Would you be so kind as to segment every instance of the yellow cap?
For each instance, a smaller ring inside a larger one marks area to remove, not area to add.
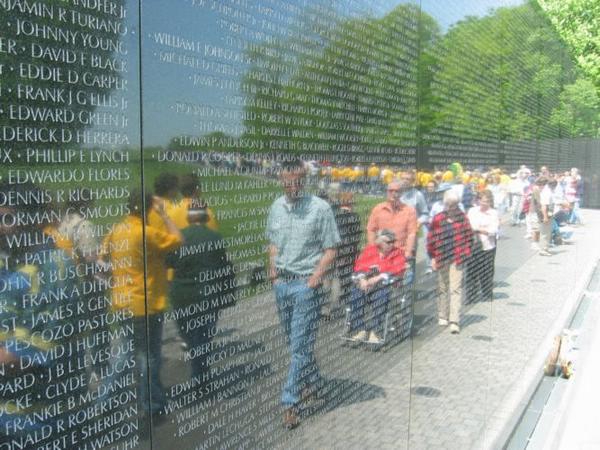
[[[453,172],[449,170],[445,172],[444,172],[442,176],[442,181],[445,182],[450,182],[454,181],[454,174],[452,173]]]

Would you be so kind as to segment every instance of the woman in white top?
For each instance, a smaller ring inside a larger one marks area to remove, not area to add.
[[[494,196],[490,190],[483,190],[478,197],[478,205],[470,209],[468,213],[468,218],[474,233],[474,250],[467,267],[467,302],[472,302],[481,299],[485,301],[491,301],[493,297],[493,284],[497,237],[500,225],[498,212],[493,208],[494,202]]]

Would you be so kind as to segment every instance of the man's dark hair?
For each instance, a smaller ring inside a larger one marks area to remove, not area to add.
[[[186,174],[181,177],[180,184],[180,188],[181,194],[185,197],[190,197],[196,194],[196,192],[200,189],[199,178],[197,175],[191,174]]]
[[[143,212],[146,211],[146,214],[152,208],[153,200],[153,195],[149,192],[143,192],[139,189],[135,189],[130,192],[130,195],[128,201],[128,206],[130,215],[139,217],[143,217]]]
[[[178,188],[179,182],[177,175],[168,172],[164,172],[157,176],[154,182],[154,190],[156,195],[160,196],[164,196],[173,190]]]
[[[299,171],[304,169],[304,165],[303,161],[299,158],[293,158],[289,160],[285,160],[282,164],[282,171],[290,172]]]

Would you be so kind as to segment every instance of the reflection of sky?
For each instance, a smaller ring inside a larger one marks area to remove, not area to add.
[[[421,0],[421,7],[422,11],[432,16],[440,25],[444,31],[457,22],[468,16],[475,16],[480,17],[484,16],[494,9],[502,7],[523,5],[528,0],[431,0]]]
[[[192,118],[183,118],[174,111],[176,101],[184,101],[200,104],[218,105],[222,103],[222,93],[217,89],[203,88],[194,88],[191,78],[196,71],[192,68],[159,61],[160,49],[167,50],[167,48],[155,43],[155,33],[168,33],[195,41],[223,46],[224,35],[218,28],[216,14],[207,13],[203,8],[196,13],[189,4],[181,1],[173,2],[156,2],[144,2],[142,12],[142,98],[144,120],[144,145],[165,144],[170,138],[182,133],[193,134],[202,134],[194,131]],[[202,55],[190,53],[190,57]]]
[[[142,93],[144,146],[164,145],[173,137],[183,134],[198,136],[208,133],[212,129],[202,126],[212,120],[239,130],[242,121],[218,118],[212,119],[176,113],[176,102],[186,102],[197,106],[207,105],[219,110],[229,109],[241,111],[241,106],[229,106],[225,104],[225,96],[240,95],[236,88],[224,89],[202,85],[194,85],[194,76],[211,76],[238,82],[247,68],[242,62],[227,66],[226,70],[233,70],[234,75],[220,75],[211,70],[160,61],[160,54],[173,50],[156,42],[157,33],[166,33],[184,38],[198,45],[200,51],[177,49],[177,53],[195,57],[197,62],[206,61],[225,62],[221,59],[204,58],[203,50],[205,43],[242,52],[226,42],[227,36],[238,37],[248,42],[253,39],[242,33],[231,33],[224,29],[221,19],[236,20],[254,31],[260,31],[260,20],[265,18],[277,24],[278,19],[269,18],[257,9],[263,6],[279,9],[284,17],[290,17],[296,13],[283,10],[283,6],[294,2],[270,2],[219,0],[144,1],[142,11]],[[524,0],[422,0],[421,5],[424,11],[434,17],[444,30],[466,16],[484,16],[493,8],[522,4]],[[348,17],[371,16],[382,17],[400,4],[411,3],[404,0],[354,1],[340,1],[308,0],[309,7],[318,4],[328,5],[336,15]],[[221,12],[210,10],[219,7],[231,7],[232,12],[247,12],[257,20],[256,25],[252,27],[239,18],[231,19]],[[235,7],[236,3],[247,4],[245,8]],[[194,5],[205,3],[202,8]],[[233,135],[240,133],[228,132]]]

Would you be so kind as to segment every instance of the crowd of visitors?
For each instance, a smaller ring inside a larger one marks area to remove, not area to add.
[[[265,233],[268,244],[267,278],[272,284],[281,327],[291,356],[282,393],[285,426],[292,429],[299,424],[299,409],[319,392],[320,380],[314,349],[323,307],[332,302],[349,308],[347,338],[359,345],[382,345],[385,341],[385,320],[394,291],[414,285],[418,245],[425,247],[428,261],[422,276],[437,276],[437,323],[455,334],[460,332],[462,307],[466,303],[493,299],[495,254],[503,226],[525,227],[525,236],[540,256],[552,256],[552,247],[568,243],[574,228],[583,222],[580,207],[583,185],[578,169],[553,174],[544,166],[536,174],[524,165],[512,174],[497,168],[469,172],[456,162],[443,171],[422,172],[375,166],[349,168],[292,159],[275,165],[284,193],[270,206]],[[150,404],[150,420],[160,422],[167,400],[161,378],[163,316],[174,308],[199,314],[191,328],[185,315],[177,316],[177,325],[187,348],[205,348],[199,357],[191,359],[191,376],[201,380],[210,368],[210,343],[215,334],[218,309],[234,304],[234,271],[225,249],[214,210],[203,200],[199,176],[161,173],[154,182],[154,194],[131,191],[126,216],[107,233],[102,244],[94,234],[94,226],[84,215],[86,204],[70,204],[61,221],[33,229],[2,227],[0,231],[0,255],[5,262],[23,257],[24,250],[6,244],[23,232],[47,235],[41,247],[27,250],[34,255],[56,249],[53,259],[38,257],[43,262],[35,270],[62,270],[71,265],[90,264],[89,283],[104,276],[124,281],[115,284],[105,310],[128,317],[138,331],[135,336],[135,367],[150,367],[151,390],[140,387],[139,396]],[[20,319],[24,325],[20,337],[8,336],[0,342],[0,361],[10,361],[16,357],[14,340],[29,340],[39,323],[28,326],[27,319]],[[0,267],[0,278],[4,284],[17,282],[33,268],[5,265]],[[355,200],[374,199],[385,194],[383,201],[372,208],[365,220],[354,209]],[[93,370],[118,364],[127,365],[126,360],[115,358]],[[0,211],[6,218],[20,211],[4,206]],[[37,186],[22,185],[19,189],[37,192]],[[117,339],[104,345],[110,348],[123,343]],[[83,283],[85,279],[68,279],[69,284]],[[321,187],[319,195],[310,194],[313,187]],[[7,305],[14,301],[4,295]]]

